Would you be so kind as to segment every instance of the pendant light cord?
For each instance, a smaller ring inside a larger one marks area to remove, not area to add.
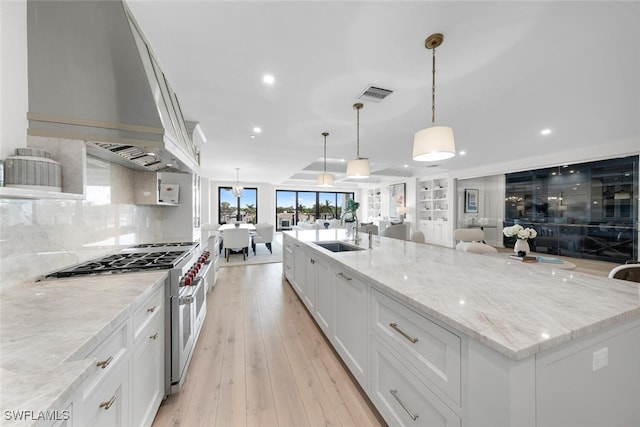
[[[327,131],[322,134],[324,137],[324,174],[326,177],[326,138],[328,135]],[[325,179],[324,175],[323,177],[323,181]]]
[[[436,70],[435,61],[436,49],[435,46],[432,50],[432,126],[435,126],[435,109],[436,111],[435,102],[435,78]]]
[[[356,159],[358,159],[360,158],[359,151],[359,108],[356,108],[357,112],[357,146]]]
[[[360,110],[363,106],[364,105],[360,103],[356,103],[353,107],[357,110],[357,146],[356,144],[357,149],[357,153],[356,160],[360,160],[359,149],[359,139],[360,133],[359,128],[360,130],[359,112]]]

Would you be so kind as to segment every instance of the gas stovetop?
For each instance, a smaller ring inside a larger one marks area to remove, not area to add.
[[[183,249],[184,250],[147,252],[121,253],[106,256],[82,263],[77,265],[48,274],[44,278],[59,278],[83,275],[117,273],[123,273],[156,270],[170,269],[175,267],[189,254],[189,250]]]
[[[195,242],[162,242],[158,243],[149,243],[139,244],[126,248],[129,249],[152,249],[170,247],[181,247],[188,248],[196,246],[198,244]]]

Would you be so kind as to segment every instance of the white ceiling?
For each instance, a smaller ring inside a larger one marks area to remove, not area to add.
[[[409,176],[441,171],[458,171],[556,152],[584,152],[593,147],[616,147],[614,151],[640,151],[640,2],[608,2],[362,1],[127,1],[180,98],[185,119],[199,121],[208,141],[202,148],[202,175],[215,180],[234,181],[239,167],[241,182],[314,184],[317,173],[322,171],[323,130],[331,133],[327,140],[328,168],[343,185],[354,185],[343,178],[347,160],[355,157],[356,113],[352,106],[369,84],[395,91],[379,104],[366,100],[360,114],[360,154],[371,159],[374,182],[387,176]],[[444,33],[444,42],[436,54],[436,123],[454,128],[457,150],[467,154],[443,161],[432,168],[411,159],[413,134],[431,123],[431,51],[424,48],[425,37],[434,32]],[[272,87],[262,84],[262,74],[271,72],[277,80]],[[262,128],[262,133],[250,139],[254,125]],[[554,131],[547,137],[539,135],[545,127]]]

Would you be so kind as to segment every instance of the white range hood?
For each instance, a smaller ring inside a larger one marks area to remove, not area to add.
[[[29,108],[29,135],[81,140],[88,142],[87,153],[137,169],[156,171],[178,171],[199,173],[199,147],[193,140],[176,95],[130,11],[122,1],[45,1],[27,0],[28,32]]]

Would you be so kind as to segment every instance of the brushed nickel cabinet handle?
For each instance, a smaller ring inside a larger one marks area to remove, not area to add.
[[[157,306],[154,306],[154,307],[147,309],[148,314],[149,313],[153,313],[156,310]]]
[[[418,338],[414,338],[410,336],[406,333],[400,329],[398,327],[397,323],[390,323],[389,326],[396,330],[398,332],[408,340],[413,343],[414,343],[418,342]]]
[[[109,355],[108,359],[96,363],[96,366],[100,367],[103,369],[104,369],[110,364],[114,357],[110,356]]]
[[[339,272],[338,274],[348,281],[352,280],[352,278],[346,275],[342,272]]]
[[[100,403],[100,408],[104,408],[106,410],[110,409],[111,405],[112,406],[116,399],[116,395],[114,395],[109,401]]]
[[[401,406],[414,421],[419,417],[419,414],[413,414],[405,405],[401,400],[397,394],[397,390],[390,389],[389,391]]]
[[[158,336],[158,332],[154,333],[156,334],[150,336],[149,338],[155,340],[156,340]]]

